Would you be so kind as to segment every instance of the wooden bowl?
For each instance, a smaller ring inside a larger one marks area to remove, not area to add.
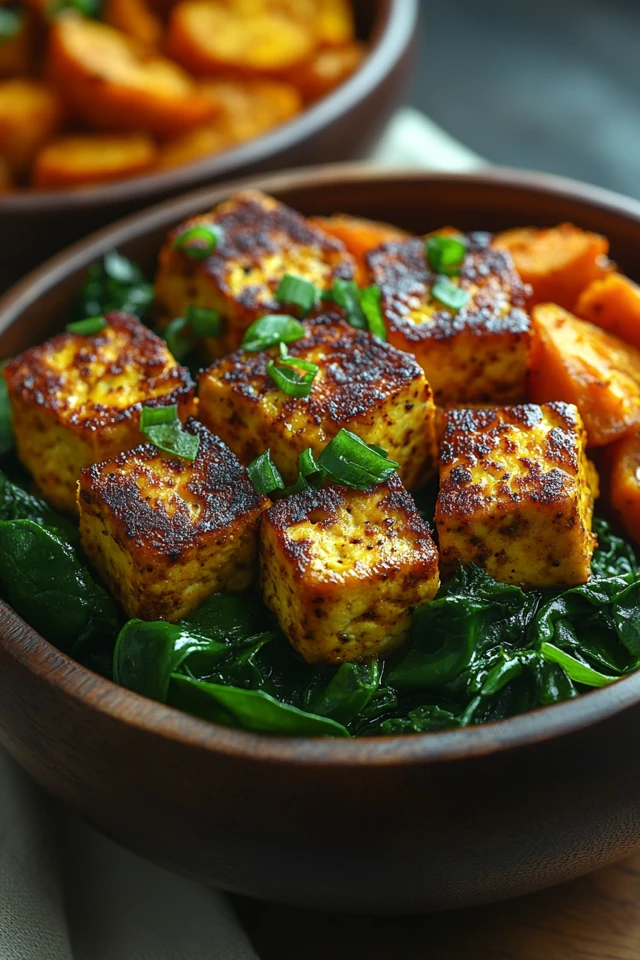
[[[70,243],[115,220],[158,201],[228,178],[289,167],[366,158],[378,139],[399,99],[417,43],[418,0],[353,0],[358,36],[369,43],[370,52],[354,75],[328,95],[288,123],[263,136],[225,152],[185,166],[99,186],[73,190],[12,193],[0,195],[0,220],[4,226],[0,236],[0,290]]]
[[[97,676],[58,651],[0,603],[0,740],[44,788],[116,840],[149,858],[208,883],[261,898],[323,909],[365,912],[407,912],[459,907],[521,894],[577,876],[625,855],[640,844],[640,673],[574,700],[498,723],[447,732],[348,741],[276,738],[212,725],[140,697]],[[340,210],[387,220],[422,233],[451,222],[463,229],[554,223],[567,219],[610,236],[613,255],[625,271],[639,275],[640,203],[553,177],[503,171],[466,175],[372,172],[365,169],[340,167],[277,175],[256,184],[310,215]],[[236,188],[229,185],[190,195],[129,219],[64,252],[0,300],[0,358],[36,342],[57,329],[87,265],[114,246],[151,268],[165,231],[183,217],[209,208]]]

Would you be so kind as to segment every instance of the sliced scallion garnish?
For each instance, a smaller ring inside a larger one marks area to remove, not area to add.
[[[447,276],[459,275],[467,250],[466,243],[460,235],[432,234],[427,239],[425,245],[427,260],[431,268],[435,273]]]
[[[340,484],[360,489],[383,482],[390,477],[399,466],[397,462],[391,460],[377,448],[368,445],[358,436],[343,428],[322,452],[318,458],[318,465],[333,479]]]
[[[217,311],[190,305],[187,309],[185,316],[175,317],[160,334],[164,339],[174,358],[179,362],[185,361],[195,346],[195,340],[199,337],[219,337],[223,332],[224,325],[222,319]]]
[[[305,398],[309,396],[313,382],[319,368],[317,364],[298,357],[289,356],[286,352],[286,346],[281,342],[280,347],[280,356],[277,361],[270,360],[267,365],[267,374],[281,391],[289,396],[299,398]],[[304,371],[301,375],[298,370]]]
[[[172,247],[181,251],[189,258],[197,260],[203,260],[209,257],[216,250],[221,234],[220,228],[214,224],[204,224],[204,223],[187,229],[174,238]]]
[[[291,343],[303,337],[305,333],[305,327],[293,317],[288,315],[273,314],[265,316],[254,322],[245,333],[242,344],[243,349],[253,352],[257,352],[268,349],[281,343]]]
[[[313,283],[297,276],[290,274],[285,274],[280,281],[275,293],[275,298],[281,303],[291,304],[300,308],[304,315],[308,314],[315,304],[318,297],[318,291]]]
[[[446,276],[440,275],[436,279],[432,286],[431,292],[433,297],[448,308],[454,311],[460,310],[469,301],[469,293],[465,290],[455,284]]]
[[[324,299],[331,300],[344,309],[347,322],[355,328],[367,330],[367,320],[362,308],[360,298],[361,291],[355,281],[335,278],[330,290],[324,295]]]
[[[256,490],[259,494],[267,495],[277,490],[285,490],[285,485],[281,475],[274,463],[269,449],[259,456],[247,467],[247,471],[252,482]]]
[[[82,320],[72,322],[67,324],[65,328],[66,332],[86,336],[90,336],[99,332],[108,326],[104,316],[87,317]]]
[[[186,317],[181,316],[173,319],[160,334],[164,339],[169,350],[177,362],[181,362],[186,359],[193,348],[193,340],[189,331]]]
[[[186,314],[186,320],[193,333],[197,337],[219,337],[223,332],[223,324],[221,316],[217,311],[212,309],[189,305]]]
[[[178,404],[161,407],[142,406],[140,420],[140,429],[142,434],[161,451],[193,461],[197,455],[199,447],[199,437],[189,433],[184,430],[178,415]]]
[[[360,304],[366,320],[369,332],[381,340],[386,341],[387,337],[387,333],[381,307],[381,290],[377,285],[373,285],[364,289],[360,293]]]

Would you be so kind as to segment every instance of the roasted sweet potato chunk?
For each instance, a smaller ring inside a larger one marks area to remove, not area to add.
[[[162,22],[158,16],[146,0],[106,0],[104,8],[104,18],[106,22],[137,40],[149,46],[159,46],[162,38]]]
[[[232,146],[232,141],[223,133],[211,125],[206,125],[187,132],[162,144],[159,151],[159,167],[164,168],[170,168],[198,161],[206,157],[220,152]]]
[[[409,234],[399,228],[387,223],[354,217],[344,214],[337,214],[329,217],[312,217],[309,221],[324,231],[342,241],[347,249],[355,258],[358,266],[359,281],[362,286],[369,282],[369,272],[366,262],[366,254],[384,243],[401,242],[409,238]]]
[[[607,453],[606,461],[608,477],[608,489],[610,504],[626,534],[640,545],[640,430],[635,430],[614,444]]]
[[[141,131],[169,136],[202,124],[214,112],[211,104],[198,89],[194,81],[177,65],[151,51],[143,45],[108,25],[74,16],[64,16],[56,21],[51,33],[49,67],[50,75],[75,114],[82,120],[101,129]]]
[[[543,304],[535,307],[532,313],[534,341],[530,375],[530,397],[537,403],[560,400],[576,404],[587,428],[589,445],[602,446],[619,439],[640,422],[640,351],[593,325],[576,317],[554,304]]]
[[[607,259],[610,242],[603,236],[582,230],[570,223],[565,223],[553,228],[540,229],[532,227],[516,228],[497,235],[494,242],[496,247],[510,251],[517,270],[524,282],[531,284],[533,291],[532,303],[554,302],[571,311],[583,289],[594,280],[602,277],[613,268]]]
[[[582,293],[578,300],[575,310],[576,315],[615,335],[640,349],[640,287],[628,278],[614,271],[601,279],[593,281]]]
[[[33,171],[33,185],[42,188],[62,188],[109,181],[146,172],[155,165],[157,158],[157,149],[153,140],[146,134],[84,134],[66,136],[52,141],[45,146],[36,159]]]
[[[281,13],[306,25],[311,31],[318,44],[325,46],[340,46],[350,43],[355,37],[354,15],[351,0],[262,0],[263,6]]]
[[[290,119],[301,111],[303,106],[300,94],[293,84],[267,78],[250,78],[242,79],[219,78],[202,81],[201,91],[209,98],[216,112],[213,125],[219,136],[224,137],[231,143],[239,143],[253,138]]]
[[[0,155],[14,172],[21,172],[29,166],[34,157],[45,142],[55,133],[61,121],[62,113],[60,102],[55,92],[39,81],[28,79],[12,79],[0,83]]]
[[[253,13],[243,4],[227,4],[210,0],[182,0],[172,11],[169,23],[166,45],[170,55],[192,72],[203,77],[222,71],[261,74],[283,73],[312,55],[315,44],[313,35],[305,24],[278,12],[261,9]]]
[[[360,65],[364,58],[366,48],[361,44],[354,42],[344,46],[322,48],[311,57],[291,70],[289,78],[300,91],[304,99],[308,102],[314,101],[324,96],[349,77]]]

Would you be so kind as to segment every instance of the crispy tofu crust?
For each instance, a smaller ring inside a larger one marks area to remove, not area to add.
[[[275,291],[283,275],[289,273],[313,282],[321,290],[330,288],[335,277],[351,280],[355,272],[355,262],[341,242],[309,224],[305,218],[285,205],[257,191],[247,191],[238,193],[209,213],[189,219],[170,233],[160,255],[155,294],[160,308],[168,319],[183,315],[190,304],[219,311],[227,324],[224,336],[206,341],[211,358],[231,352],[239,346],[245,332],[255,319],[269,313],[295,312],[295,308],[279,303],[275,298]],[[172,246],[175,238],[186,230],[200,224],[215,224],[222,231],[216,250],[209,258],[201,261],[192,259]]]
[[[135,317],[122,313],[106,315],[107,327],[92,336],[62,333],[16,357],[5,368],[4,373],[8,386],[18,457],[31,473],[43,494],[55,507],[72,512],[76,510],[76,483],[81,470],[91,464],[137,445],[140,441],[139,420],[142,404],[162,406],[177,403],[183,420],[195,411],[195,386],[188,371],[177,364],[163,342]]]
[[[195,420],[188,420],[186,429],[200,438],[199,452],[193,462],[166,454],[147,443],[82,471],[78,493],[82,548],[130,617],[176,621],[190,613],[212,592],[237,592],[248,588],[256,573],[259,517],[270,501],[256,492],[244,468],[226,445]]]
[[[316,456],[344,426],[368,442],[382,447],[401,465],[400,473],[408,488],[416,486],[434,471],[437,454],[435,435],[435,408],[430,386],[414,358],[331,315],[305,322],[306,336],[288,346],[289,354],[315,363],[320,367],[307,398],[290,397],[280,390],[267,374],[267,365],[279,352],[275,349],[252,354],[242,349],[220,360],[199,376],[200,418],[232,448],[246,465],[267,448],[288,483],[297,478],[299,454],[310,446]]]
[[[433,298],[431,292],[436,276],[427,262],[424,238],[414,238],[398,243],[387,243],[367,254],[366,259],[372,280],[381,288],[383,310],[387,324],[389,340],[394,346],[414,354],[424,370],[439,404],[490,401],[497,403],[518,401],[524,398],[531,343],[530,320],[525,309],[527,290],[515,271],[510,255],[491,246],[491,235],[484,233],[472,233],[465,238],[468,248],[459,280],[460,285],[471,295],[467,303],[456,314]]]
[[[337,487],[306,491],[277,502],[264,515],[261,528],[260,567],[264,601],[274,612],[293,647],[311,664],[333,664],[387,655],[409,639],[411,607],[433,600],[439,586],[438,555],[427,524],[421,519],[413,501],[395,474],[388,482],[365,491]]]
[[[476,563],[497,579],[530,587],[568,587],[587,582],[596,539],[591,532],[594,498],[597,488],[597,476],[586,456],[586,431],[576,407],[561,401],[541,405],[527,404],[503,409],[449,410],[441,452],[440,487],[436,511],[443,575],[453,575],[459,563]]]

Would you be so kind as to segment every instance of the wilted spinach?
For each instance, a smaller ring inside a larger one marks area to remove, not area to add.
[[[111,311],[121,310],[142,318],[146,318],[154,298],[154,287],[146,278],[138,266],[115,250],[106,254],[100,262],[93,265],[88,269],[86,280],[72,307],[70,320],[74,321],[90,317],[100,316]]]

